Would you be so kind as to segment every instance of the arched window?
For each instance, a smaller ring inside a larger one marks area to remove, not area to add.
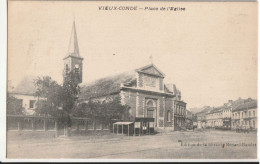
[[[155,112],[156,110],[156,102],[155,104],[154,100],[151,100],[151,99],[146,102],[147,113],[147,117],[150,118],[155,118],[154,110]]]
[[[152,100],[148,100],[150,101],[147,101],[147,106],[150,107],[154,107],[154,102]]]
[[[169,110],[167,112],[167,121],[170,122],[171,120],[171,114]]]

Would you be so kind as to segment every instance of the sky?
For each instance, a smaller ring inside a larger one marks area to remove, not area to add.
[[[60,83],[62,82],[63,59],[67,54],[73,20],[75,20],[80,54],[84,59],[83,64],[83,83],[103,77],[138,68],[151,63],[150,56],[154,57],[153,62],[166,76],[165,83],[174,83],[181,90],[183,99],[187,104],[187,108],[201,107],[206,105],[219,106],[231,99],[244,98],[257,98],[257,4],[253,2],[219,2],[215,3],[211,2],[198,3],[192,2],[152,2],[148,3],[140,2],[97,2],[91,1],[87,2],[81,1],[76,2],[68,1],[63,2],[59,1],[8,1],[8,79],[14,87],[26,76],[39,76],[48,75]],[[149,11],[145,10],[129,11],[110,11],[98,10],[98,6],[107,6],[138,6],[138,8],[151,7],[184,7],[186,11]]]

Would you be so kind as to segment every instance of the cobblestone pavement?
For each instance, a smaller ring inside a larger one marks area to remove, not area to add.
[[[156,135],[131,137],[112,134],[101,137],[82,137],[84,136],[65,138],[43,138],[39,139],[35,138],[20,139],[22,138],[14,132],[7,132],[7,158],[69,158],[88,159],[86,158],[117,159],[127,158],[136,159],[146,159],[150,158],[155,159],[253,159],[257,158],[257,133],[236,133],[232,131],[223,131],[205,130],[203,131],[194,131],[178,132],[160,133]]]

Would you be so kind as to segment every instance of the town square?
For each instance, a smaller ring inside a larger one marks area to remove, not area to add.
[[[113,5],[109,2],[69,1],[52,2],[46,1],[8,1],[8,68],[6,100],[6,158],[11,159],[200,159],[257,159],[258,106],[257,87],[257,37],[256,18],[257,9],[255,3],[246,3],[243,7],[238,3],[216,3],[218,11],[213,3],[167,3],[117,2]],[[122,10],[117,6],[135,6],[135,9]],[[168,11],[159,10],[163,5]],[[15,24],[21,20],[19,26]],[[110,9],[103,8],[109,5]]]
[[[116,135],[90,136],[75,136],[68,138],[61,138],[57,139],[50,137],[51,136],[31,139],[28,134],[19,135],[17,132],[9,132],[8,136],[10,139],[7,144],[7,155],[11,158],[28,158],[32,157],[39,158],[63,158],[86,159],[122,159],[126,158],[131,159],[198,159],[249,159],[256,158],[257,155],[256,150],[257,149],[256,144],[257,144],[256,133],[238,133],[231,131],[205,130],[202,131],[196,130],[194,131],[161,133],[154,135],[139,136],[133,137],[128,137],[124,135]]]

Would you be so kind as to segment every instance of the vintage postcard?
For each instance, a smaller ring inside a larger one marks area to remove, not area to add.
[[[124,160],[189,160],[193,159],[200,160],[257,160],[257,143],[258,115],[257,98],[258,6],[257,2],[202,2],[136,1],[30,1],[8,0],[8,43],[6,117],[6,159],[58,159],[109,160],[113,159]]]

